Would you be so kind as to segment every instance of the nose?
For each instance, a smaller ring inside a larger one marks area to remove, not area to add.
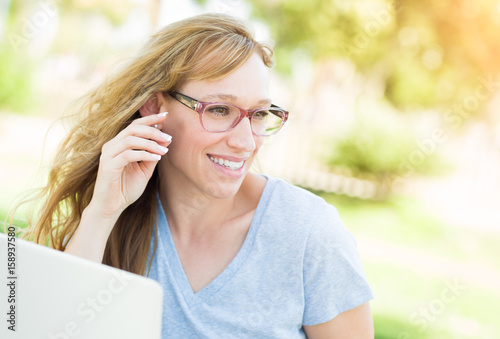
[[[252,131],[250,120],[246,116],[230,131],[228,136],[227,141],[228,146],[238,149],[245,152],[252,152],[256,149],[255,136]]]

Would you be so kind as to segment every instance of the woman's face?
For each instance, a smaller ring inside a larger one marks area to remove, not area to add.
[[[180,187],[184,191],[191,193],[198,191],[215,198],[227,198],[233,196],[238,190],[263,142],[263,137],[254,135],[248,118],[244,118],[230,131],[215,133],[206,131],[200,124],[199,114],[173,99],[168,97],[167,102],[169,113],[163,126],[163,131],[173,136],[168,152],[160,163],[160,173],[163,182]],[[214,81],[188,81],[177,91],[199,101],[229,103],[248,110],[261,107],[269,107],[270,103],[268,84],[268,70],[259,55],[254,53],[243,65],[222,79]],[[219,164],[220,160],[231,162],[226,166]]]

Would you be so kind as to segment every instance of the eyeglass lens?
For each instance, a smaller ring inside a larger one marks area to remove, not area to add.
[[[211,104],[206,107],[202,115],[202,121],[205,128],[210,131],[217,132],[225,131],[232,127],[233,125],[240,116],[240,110],[235,106],[219,104]],[[271,108],[256,111],[250,120],[253,132],[259,135],[269,135],[273,134],[281,127],[284,114],[282,110]]]

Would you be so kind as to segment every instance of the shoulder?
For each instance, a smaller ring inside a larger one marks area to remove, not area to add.
[[[315,244],[327,242],[331,246],[342,244],[348,244],[356,246],[356,240],[344,225],[337,209],[322,198],[302,188],[293,185],[280,178],[268,177],[268,184],[272,186],[272,193],[269,200],[267,214],[272,215],[274,220],[281,223],[288,230],[298,230],[302,235],[307,237],[307,241],[312,247]]]
[[[268,184],[272,190],[270,202],[274,205],[279,205],[284,209],[282,210],[289,213],[300,212],[308,214],[316,212],[316,211],[328,208],[329,204],[322,198],[302,188],[296,186],[282,179],[274,177],[268,177]]]
[[[337,210],[334,206],[328,203],[322,198],[304,189],[291,184],[282,179],[274,177],[268,177],[268,183],[263,195],[267,199],[266,204],[266,217],[277,225],[284,227],[289,231],[296,230],[307,236],[312,230],[319,235],[324,232],[330,233],[340,229],[344,229]]]

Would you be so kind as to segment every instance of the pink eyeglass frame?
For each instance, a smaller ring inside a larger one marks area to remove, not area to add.
[[[236,126],[243,118],[248,117],[250,121],[255,112],[262,110],[266,110],[270,108],[258,108],[250,110],[246,110],[235,105],[227,103],[213,102],[202,102],[183,94],[176,92],[172,92],[168,94],[176,100],[185,106],[197,112],[199,115],[200,122],[202,126],[206,131],[214,133],[226,132],[230,130]],[[215,131],[207,129],[203,124],[202,115],[206,107],[215,104],[222,104],[235,107],[240,110],[240,114],[239,118],[234,121],[228,129],[221,131]],[[283,114],[281,125],[274,131],[270,134],[259,134],[254,131],[251,123],[252,133],[256,135],[265,137],[275,135],[283,126],[288,118],[289,112],[278,106],[272,104],[271,108],[282,112]]]

